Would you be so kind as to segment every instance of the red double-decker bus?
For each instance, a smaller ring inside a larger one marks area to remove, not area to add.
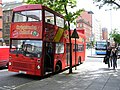
[[[9,71],[16,72],[33,75],[42,76],[46,75],[49,71],[49,73],[58,72],[68,67],[69,67],[69,57],[70,53],[69,49],[70,43],[69,45],[68,31],[64,29],[65,21],[63,16],[48,8],[39,4],[40,5],[36,4],[32,5],[25,5],[17,7],[13,9],[13,14],[11,26],[10,31],[10,46],[9,65]],[[82,63],[85,59],[85,36],[78,31],[79,39],[77,39],[76,44],[76,51],[75,48],[75,42],[73,38],[72,41],[72,56],[73,56],[72,60],[73,66],[78,65],[76,64]],[[76,61],[75,58],[75,50],[76,52]]]

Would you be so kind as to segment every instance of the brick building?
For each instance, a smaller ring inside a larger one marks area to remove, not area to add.
[[[107,28],[102,28],[102,39],[104,40],[108,40],[108,32]]]
[[[22,2],[11,2],[7,3],[3,3],[3,32],[2,30],[3,34],[3,38],[5,42],[6,45],[9,45],[9,38],[10,30],[10,26],[12,15],[12,9],[17,6],[19,6],[23,4]]]
[[[92,14],[90,14],[86,11],[84,12],[78,17],[76,21],[77,21],[77,29],[84,30],[84,32],[86,36],[86,42],[90,42],[90,38],[92,35]]]

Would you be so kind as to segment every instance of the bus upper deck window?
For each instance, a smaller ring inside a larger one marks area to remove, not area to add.
[[[47,11],[45,11],[45,22],[49,23],[50,24],[54,24],[52,25],[56,24],[54,22],[54,14],[51,13]]]
[[[50,19],[47,19],[47,23],[50,23],[51,22]]]
[[[27,22],[40,21],[42,20],[42,11],[40,10],[31,10],[29,11],[24,11],[18,12],[14,12],[14,17],[13,22]]]
[[[60,27],[64,28],[64,19],[60,17],[56,16],[56,25]]]

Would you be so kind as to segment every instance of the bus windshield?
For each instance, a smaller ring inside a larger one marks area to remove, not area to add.
[[[12,54],[13,53],[18,54],[22,54],[26,56],[39,57],[41,57],[42,49],[42,41],[32,40],[12,40],[12,49],[10,50]]]
[[[97,42],[96,44],[96,48],[104,48],[105,49],[107,45],[107,42]]]
[[[30,11],[24,11],[18,12],[14,12],[13,16],[14,15],[13,23],[14,22],[27,22],[40,21],[42,20],[42,11],[40,10],[32,10]]]

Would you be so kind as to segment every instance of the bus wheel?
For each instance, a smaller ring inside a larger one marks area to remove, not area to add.
[[[81,57],[78,58],[78,63],[79,65],[82,64],[81,59]]]
[[[62,66],[61,62],[59,62],[56,64],[55,71],[56,72],[60,72],[62,70]]]

